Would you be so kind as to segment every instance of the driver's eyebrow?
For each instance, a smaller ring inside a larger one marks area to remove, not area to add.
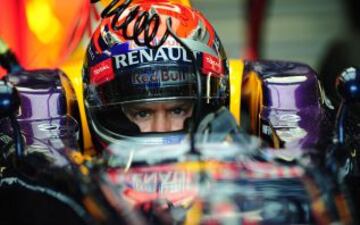
[[[169,109],[178,108],[188,108],[192,107],[192,103],[190,102],[175,102],[177,103],[170,104],[165,107]]]
[[[153,107],[159,104],[164,104],[165,108],[182,107],[187,107],[187,106],[191,107],[193,104],[192,102],[188,101],[181,101],[177,100],[177,101],[170,102],[172,101],[157,102],[139,103],[137,103],[125,105],[122,106],[123,110],[152,110]]]
[[[122,106],[122,108],[125,113],[127,112],[142,111],[147,111],[152,110],[150,106],[142,105],[134,105],[136,104],[132,105]]]

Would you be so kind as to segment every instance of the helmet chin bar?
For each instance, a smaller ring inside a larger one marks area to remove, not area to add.
[[[186,134],[185,130],[174,131],[170,132],[149,132],[143,133],[139,132],[138,134],[130,135],[119,134],[111,131],[103,127],[98,125],[95,120],[91,120],[92,126],[93,131],[97,133],[102,142],[102,145],[106,144],[106,145],[122,141],[132,142],[140,144],[154,144],[179,143],[185,138]]]

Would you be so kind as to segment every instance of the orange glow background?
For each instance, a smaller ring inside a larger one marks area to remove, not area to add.
[[[16,55],[23,67],[27,69],[62,67],[68,63],[82,59],[84,50],[91,33],[91,17],[95,21],[100,17],[94,6],[91,6],[90,1],[82,0],[63,1],[47,0],[0,0],[1,9],[0,18],[0,38],[3,39]],[[1,71],[0,75],[4,75],[4,71]]]
[[[0,0],[1,11],[0,14],[0,39],[4,40],[16,55],[24,69],[51,68],[60,68],[70,75],[78,76],[81,72],[81,67],[84,57],[84,53],[91,34],[100,18],[100,14],[103,8],[111,2],[110,0],[103,0],[95,4],[91,4],[89,0],[73,0],[69,1],[57,0]],[[189,0],[177,0],[177,1],[189,5]],[[0,77],[4,75],[5,71],[0,67]]]

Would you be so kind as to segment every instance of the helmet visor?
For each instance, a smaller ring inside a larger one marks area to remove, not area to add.
[[[136,68],[136,70],[130,70],[114,76],[110,82],[106,82],[99,85],[91,85],[87,88],[86,97],[86,101],[89,107],[99,107],[129,103],[159,100],[186,99],[194,99],[196,96],[196,81],[195,74],[193,71],[192,66],[173,66],[153,66],[151,67],[147,66],[142,68]]]
[[[131,134],[145,133],[160,132],[158,133],[166,132],[170,132],[183,130],[185,125],[186,120],[192,116],[193,106],[193,100],[184,100],[179,100],[157,101],[149,102],[151,101],[121,104],[116,106],[100,107],[93,107],[89,109],[89,112],[93,121],[97,126],[114,133]]]

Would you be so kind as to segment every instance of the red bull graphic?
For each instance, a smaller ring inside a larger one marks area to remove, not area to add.
[[[198,194],[197,178],[196,174],[190,172],[184,169],[180,170],[172,166],[158,166],[154,167],[135,168],[126,172],[121,169],[117,170],[109,170],[108,175],[113,183],[117,185],[125,184],[125,188],[121,189],[123,197],[135,205],[158,199],[165,199],[176,205],[178,204],[182,204],[194,198]]]
[[[194,79],[194,77],[193,73],[188,72],[184,71],[172,70],[163,70],[161,71],[153,71],[149,74],[133,74],[132,77],[132,83],[135,84],[142,85],[150,83],[159,83],[163,84],[170,85],[173,83],[178,84],[183,82],[186,83],[192,83]]]

